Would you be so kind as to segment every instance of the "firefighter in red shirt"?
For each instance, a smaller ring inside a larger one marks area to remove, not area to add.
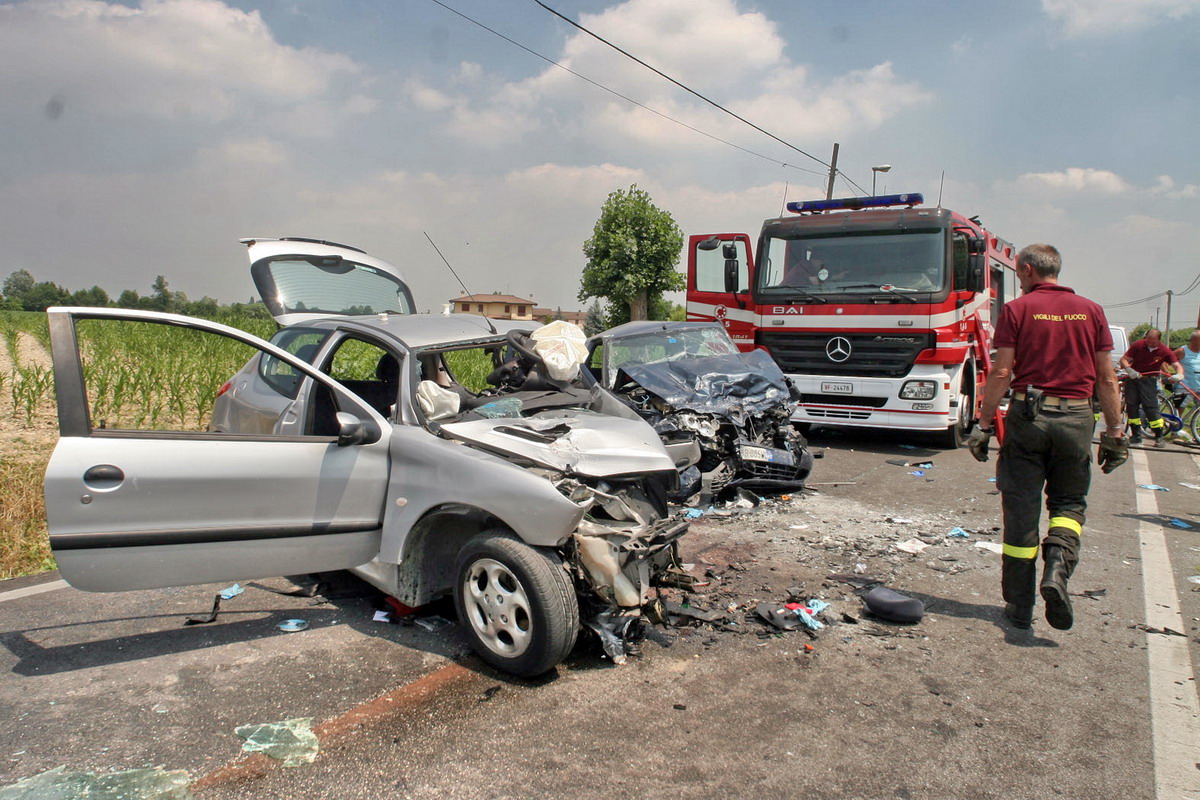
[[[1172,350],[1161,342],[1161,332],[1156,329],[1150,329],[1144,338],[1134,342],[1120,359],[1120,366],[1125,369],[1128,377],[1125,387],[1126,411],[1131,431],[1130,444],[1139,444],[1143,441],[1139,431],[1144,420],[1155,433],[1155,447],[1164,448],[1166,427],[1158,408],[1158,376],[1161,372],[1172,376],[1178,368],[1178,358]]]
[[[1024,295],[1004,305],[995,331],[996,359],[986,383],[979,424],[968,441],[975,459],[986,462],[992,423],[1002,396],[1013,387],[997,469],[997,485],[1001,493],[1003,514],[1002,586],[1006,617],[1016,627],[1026,629],[1032,625],[1039,543],[1044,564],[1040,590],[1049,624],[1056,629],[1070,629],[1074,620],[1066,582],[1077,565],[1090,479],[1090,447],[1095,424],[1090,400],[1097,393],[1107,428],[1101,435],[1098,462],[1107,474],[1127,459],[1127,443],[1123,436],[1117,381],[1110,354],[1113,343],[1102,307],[1057,283],[1062,259],[1055,247],[1036,243],[1019,252],[1015,269]],[[1044,544],[1038,540],[1043,485],[1050,524]]]

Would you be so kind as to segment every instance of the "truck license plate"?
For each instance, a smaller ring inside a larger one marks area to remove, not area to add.
[[[821,389],[822,393],[841,394],[853,394],[853,384],[849,383],[822,382]]]

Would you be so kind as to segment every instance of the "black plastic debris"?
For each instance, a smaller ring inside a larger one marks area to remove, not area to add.
[[[924,607],[921,601],[882,586],[872,589],[864,595],[863,600],[868,610],[877,617],[889,621],[901,623],[917,623],[923,618]]]
[[[479,699],[479,702],[488,702],[503,688],[499,685],[495,685],[490,687],[484,691]]]
[[[778,604],[760,604],[756,609],[756,614],[769,624],[781,630],[788,631],[794,631],[805,627],[798,616]]]

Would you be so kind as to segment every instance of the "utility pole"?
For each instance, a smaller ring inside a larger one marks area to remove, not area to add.
[[[839,147],[839,143],[833,143],[833,151],[828,179],[827,194],[826,200],[830,200],[833,196],[834,184],[837,171],[837,162]]]
[[[1163,341],[1169,349],[1171,348],[1170,339],[1171,314],[1173,291],[1168,289],[1166,293],[1167,298],[1166,307],[1166,324],[1163,336]]]

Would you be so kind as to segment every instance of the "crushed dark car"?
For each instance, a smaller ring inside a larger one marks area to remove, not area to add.
[[[641,321],[618,326],[589,339],[588,369],[594,379],[633,409],[658,431],[681,473],[680,487],[674,498],[685,498],[703,489],[717,496],[740,487],[766,494],[801,490],[814,463],[806,441],[789,420],[799,395],[766,351],[741,352],[718,323]]]

